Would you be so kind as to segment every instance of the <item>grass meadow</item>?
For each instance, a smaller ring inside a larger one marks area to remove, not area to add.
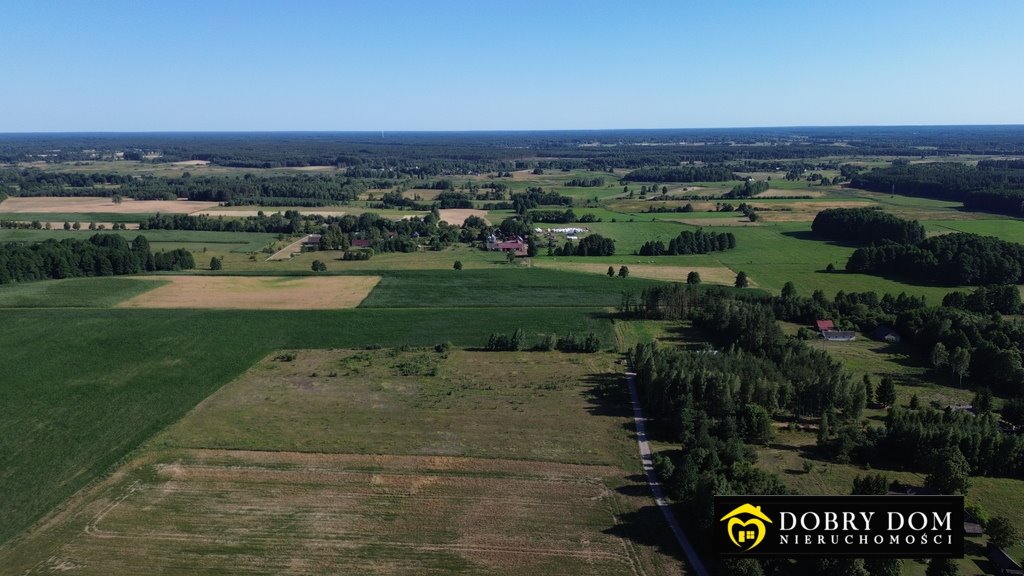
[[[152,440],[106,480],[78,494],[41,527],[0,551],[0,563],[17,570],[74,566],[78,573],[215,571],[224,574],[300,574],[314,572],[377,574],[620,574],[679,575],[683,569],[647,495],[621,397],[621,381],[610,354],[513,353],[386,349],[378,350],[296,350],[290,362],[266,357]]]
[[[510,332],[522,327],[531,344],[543,333],[596,332],[608,346],[614,344],[606,314],[599,308],[520,307],[508,308],[361,309],[330,311],[216,311],[132,309],[3,309],[4,329],[0,334],[0,424],[0,493],[5,495],[5,513],[0,519],[0,543],[10,538],[85,485],[104,474],[146,439],[180,418],[195,405],[271,351],[284,348],[329,348],[380,345],[431,345],[448,340],[458,346],[483,346],[492,331]]]

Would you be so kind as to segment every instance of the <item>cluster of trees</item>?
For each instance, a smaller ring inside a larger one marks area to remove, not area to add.
[[[320,250],[347,250],[357,238],[371,241],[371,247],[378,252],[414,252],[422,243],[436,250],[457,242],[483,241],[492,229],[480,218],[468,219],[462,228],[444,223],[435,209],[431,214],[395,221],[369,212],[358,215],[329,216],[301,214],[293,210],[267,215],[261,213],[256,216],[229,219],[221,217],[182,215],[155,215],[140,223],[140,229],[190,230],[275,233],[284,234],[321,233]]]
[[[596,234],[592,234],[579,240],[578,244],[573,244],[572,240],[567,240],[561,248],[554,247],[550,248],[548,255],[557,256],[610,256],[615,254],[615,240]]]
[[[574,178],[566,182],[565,181],[565,186],[572,187],[601,187],[606,183],[603,177],[596,177],[594,178]]]
[[[736,174],[727,166],[720,164],[707,164],[705,165],[693,165],[670,167],[641,168],[630,172],[623,176],[622,181],[647,182],[720,182],[737,179]]]
[[[440,209],[464,209],[473,208],[473,202],[469,195],[465,193],[452,191],[446,191],[438,194],[435,205]]]
[[[890,167],[876,169],[854,176],[850,185],[869,190],[905,195],[925,197],[964,202],[965,208],[1019,216],[1024,215],[1024,169],[1018,162],[989,160],[979,162],[976,167],[961,163],[947,163],[897,164]]]
[[[665,205],[649,206],[646,211],[648,213],[689,213],[694,211],[694,206],[690,203],[679,206],[671,206]]]
[[[531,210],[526,215],[530,221],[538,223],[570,223],[577,222],[582,223],[599,222],[602,220],[596,217],[592,214],[585,214],[578,217],[571,208],[564,211],[554,210]]]
[[[345,251],[340,260],[349,261],[365,261],[370,259],[374,254],[374,249],[366,249],[368,250]]]
[[[0,191],[7,189],[22,196],[61,195],[63,191],[83,189],[106,188],[130,183],[134,179],[130,175],[110,173],[86,173],[45,171],[37,168],[28,168],[16,169],[0,169]],[[108,193],[97,190],[90,190],[90,195],[108,195]]]
[[[704,232],[701,228],[696,231],[683,231],[677,237],[670,240],[667,246],[661,241],[649,241],[644,243],[638,251],[638,255],[645,256],[700,254],[731,249],[735,248],[736,244],[735,234],[728,232]]]
[[[103,276],[131,274],[143,271],[192,269],[196,264],[191,253],[183,249],[177,249],[167,252],[152,253],[144,236],[138,236],[130,244],[124,237],[114,234],[96,234],[87,239],[68,238],[60,240],[50,239],[35,243],[23,243],[11,242],[4,244],[0,250],[0,284],[38,280],[88,276]]]
[[[924,284],[944,286],[1004,284],[1019,284],[1024,282],[1024,245],[1003,241],[997,238],[965,233],[955,233],[929,238],[915,244],[884,243],[857,249],[851,256],[846,265],[846,269],[851,272],[901,277]]]
[[[990,413],[976,415],[969,412],[956,410],[908,409],[896,407],[889,411],[884,429],[876,434],[864,434],[863,458],[871,457],[871,463],[882,462],[891,467],[936,473],[947,467],[950,461],[962,460],[966,462],[970,475],[1024,477],[1024,436],[1002,433],[997,418]],[[946,492],[966,492],[966,485],[961,491],[947,485],[937,487]],[[942,463],[933,462],[938,455],[941,459]],[[946,484],[941,481],[932,484]]]
[[[187,173],[179,177],[165,177],[104,174],[55,173],[36,170],[12,171],[0,171],[0,190],[6,185],[20,196],[120,196],[142,200],[186,198],[190,200],[213,201],[229,204],[286,205],[321,205],[343,203],[353,200],[367,190],[365,183],[347,176],[333,175],[259,175],[247,174],[241,177],[225,176],[193,176]]]
[[[812,224],[811,230],[814,235],[826,239],[867,244],[889,241],[901,244],[915,244],[925,239],[925,228],[916,220],[911,221],[902,219],[876,209],[866,208],[834,208],[823,210],[817,214]]]
[[[1001,286],[982,286],[969,293],[961,291],[954,291],[947,294],[942,301],[943,306],[963,309],[982,314],[1019,314],[1023,309],[1020,292],[1016,285],[1003,285]]]
[[[758,181],[748,179],[742,184],[735,186],[728,192],[720,196],[723,198],[735,199],[744,198],[750,198],[756,195],[764,192],[768,190],[770,185],[769,181]]]
[[[541,351],[556,350],[569,353],[594,353],[600,350],[600,339],[592,332],[584,336],[580,336],[570,332],[564,336],[544,335],[531,349]],[[485,348],[489,351],[516,351],[526,348],[525,333],[520,327],[510,335],[502,333],[491,333]]]
[[[947,369],[957,384],[979,387],[989,387],[998,394],[1011,398],[1024,398],[1024,369],[1021,358],[1024,353],[1024,323],[1006,320],[1001,317],[974,313],[956,308],[933,307],[909,310],[897,315],[895,327],[916,356],[929,362],[939,370]]]
[[[541,187],[529,187],[526,192],[511,195],[511,205],[507,207],[513,209],[516,213],[521,215],[527,213],[527,211],[541,206],[572,206],[572,198],[553,192],[545,192]]]

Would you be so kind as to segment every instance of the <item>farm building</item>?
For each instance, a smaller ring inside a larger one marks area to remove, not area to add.
[[[816,320],[815,325],[816,329],[820,332],[835,330],[834,324],[832,320]]]
[[[856,338],[856,333],[853,331],[825,330],[821,332],[821,337],[827,341],[844,342],[854,341]]]
[[[875,340],[893,343],[897,343],[901,342],[901,336],[894,330],[887,326],[880,325],[872,331],[871,336]]]
[[[315,251],[319,250],[320,245],[321,235],[319,234],[308,234],[302,241],[300,249],[302,252]]]
[[[976,517],[966,510],[964,513],[964,534],[968,537],[978,537],[983,535],[983,529]]]
[[[488,238],[487,245],[487,249],[493,251],[503,251],[501,252],[513,251],[516,257],[526,257],[528,254],[528,243],[518,236],[510,240],[499,240],[493,235]]]
[[[370,248],[372,245],[372,241],[369,239],[353,239],[350,245],[354,248]]]
[[[1024,570],[1005,551],[990,544],[987,551],[987,556],[992,565],[995,574],[1002,576],[1024,576]]]

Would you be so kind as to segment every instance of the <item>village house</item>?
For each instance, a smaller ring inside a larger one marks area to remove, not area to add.
[[[323,237],[319,234],[308,234],[302,241],[300,248],[301,252],[319,251],[321,237]]]
[[[833,320],[816,320],[815,325],[820,334],[820,337],[828,341],[845,342],[856,340],[856,333],[852,331],[846,331],[836,330]]]
[[[518,236],[510,240],[499,240],[493,235],[487,239],[487,249],[491,251],[500,251],[504,252],[513,251],[516,257],[524,257],[528,256],[528,243]]]

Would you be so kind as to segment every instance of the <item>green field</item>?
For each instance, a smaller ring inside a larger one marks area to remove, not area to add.
[[[542,333],[596,332],[611,346],[610,323],[601,309],[516,307],[487,309],[455,308],[278,312],[108,309],[82,310],[63,309],[3,310],[4,329],[0,334],[0,370],[5,376],[0,385],[0,492],[6,495],[5,513],[0,522],[0,541],[6,541],[86,484],[109,471],[112,465],[272,350],[284,348],[323,348],[380,345],[429,345],[448,340],[459,346],[483,346],[491,332],[525,328],[531,343]]]
[[[657,285],[655,281],[633,278],[624,279],[538,268],[524,269],[511,268],[490,270],[398,271],[383,272],[382,280],[361,306],[373,308],[430,307],[460,307],[465,306],[488,307],[611,307],[620,303],[622,290],[632,290],[638,294],[645,287]]]
[[[0,286],[0,308],[48,308],[81,307],[92,308],[113,306],[119,302],[160,286],[163,282],[156,280],[145,280],[127,277],[104,277],[100,278],[76,278],[61,280],[16,284]]]

